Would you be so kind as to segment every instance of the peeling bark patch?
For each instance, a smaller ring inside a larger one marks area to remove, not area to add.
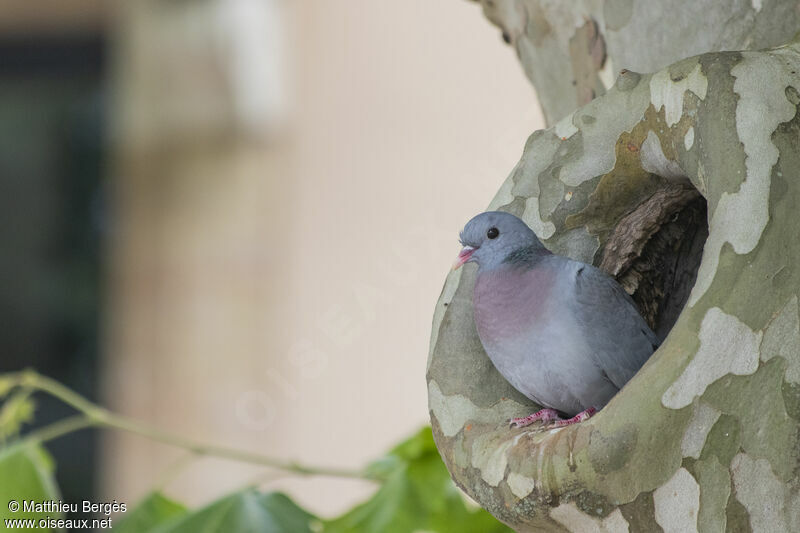
[[[726,533],[752,533],[752,528],[750,527],[749,516],[747,511],[743,505],[737,500],[732,497],[728,499],[728,504],[726,507]]]
[[[525,411],[525,407],[512,400],[501,400],[500,405],[490,409],[483,409],[479,407],[463,395],[444,395],[435,380],[431,380],[428,385],[429,403],[429,408],[439,423],[442,434],[446,437],[453,437],[462,429],[468,420],[481,423],[500,423]]]
[[[606,55],[605,41],[595,20],[589,19],[581,26],[576,28],[574,33],[569,40],[568,49],[572,71],[575,90],[578,105],[584,105],[593,99],[596,95],[603,94],[605,88],[597,75],[605,63]]]
[[[625,533],[629,532],[629,525],[618,508],[604,519],[600,519],[585,513],[578,509],[574,503],[570,502],[554,508],[550,511],[550,517],[565,528],[572,533]]]
[[[694,466],[693,474],[701,487],[700,511],[698,517],[698,529],[706,533],[724,533],[726,529],[726,506],[730,498],[731,486],[731,480],[727,467],[721,465],[716,459],[697,461]]]
[[[574,126],[573,121],[574,113],[569,115],[557,123],[554,127],[555,134],[562,140],[567,140],[573,135],[578,132],[578,128]]]
[[[687,131],[684,137],[684,146],[686,151],[689,151],[692,147],[694,143],[694,127],[690,127]]]
[[[735,454],[739,451],[742,441],[742,429],[739,420],[730,415],[721,415],[711,430],[701,454],[701,459],[707,460],[713,457],[717,459],[720,464],[729,464]]]
[[[518,498],[522,499],[529,495],[535,487],[535,481],[533,478],[522,475],[512,471],[507,478],[507,484],[514,495]]]
[[[741,62],[731,69],[731,75],[735,76],[734,92],[739,95],[736,111],[736,130],[744,148],[747,174],[738,191],[732,194],[723,192],[713,213],[710,224],[710,234],[704,250],[704,255],[695,286],[690,297],[689,306],[694,306],[711,285],[719,262],[719,254],[725,242],[729,242],[739,255],[751,252],[758,243],[769,218],[768,207],[771,169],[778,160],[779,153],[771,138],[773,133],[781,123],[791,120],[797,110],[786,98],[785,89],[796,77],[790,72],[800,70],[800,62],[795,51],[788,49],[776,49],[767,54],[743,53]]]
[[[556,229],[553,222],[543,220],[540,213],[538,197],[530,197],[525,202],[525,208],[522,217],[523,221],[531,227],[540,239],[545,240],[549,239],[555,233]]]
[[[784,406],[788,416],[796,420],[800,421],[800,385],[792,383],[782,382],[781,392],[784,403]]]
[[[581,157],[568,158],[556,177],[568,187],[576,187],[588,180],[607,173],[614,168],[616,156],[615,149],[616,141],[623,132],[631,131],[641,119],[649,105],[646,91],[619,92],[612,90],[607,93],[607,100],[600,101],[594,100],[582,108],[581,112],[595,117],[597,122],[590,124],[584,124],[579,128],[583,136],[582,143],[583,153]],[[622,114],[615,111],[615,104],[621,100],[625,99],[627,112]]]
[[[442,432],[445,437],[451,437],[455,435],[463,428],[466,421],[474,417],[479,408],[467,398],[465,396],[455,395],[447,396],[443,395],[438,385],[435,381],[430,381],[428,386],[429,400],[429,408],[439,423]]]
[[[776,317],[770,323],[766,329],[761,347],[761,359],[765,362],[776,356],[784,358],[787,363],[784,378],[787,383],[800,384],[800,342],[800,318],[798,314],[798,298],[794,295]]]
[[[544,217],[550,219],[558,226],[560,225],[556,218],[556,212],[559,206],[563,201],[563,196],[565,192],[565,187],[562,182],[554,178],[560,171],[561,167],[550,162],[542,173],[537,176],[533,174],[532,179],[537,180],[539,189],[539,208]],[[582,134],[578,133],[570,141],[564,142],[562,148],[571,154],[577,154],[576,157],[580,157],[578,152],[582,152],[582,148],[580,144],[582,141]],[[554,161],[559,161],[560,155],[556,155]]]
[[[781,393],[782,373],[785,365],[782,360],[776,359],[767,363],[762,363],[755,374],[747,376],[728,375],[711,385],[703,396],[703,400],[724,412],[707,437],[706,449],[701,453],[701,459],[710,454],[718,455],[721,463],[728,465],[733,456],[742,451],[753,457],[768,459],[774,471],[784,482],[795,476],[793,472],[798,441],[797,425],[791,420],[785,409]]]
[[[731,463],[731,469],[735,490],[736,499],[747,509],[753,531],[761,531],[773,533],[788,533],[784,503],[786,497],[784,484],[773,474],[768,461],[761,459],[756,460],[746,454],[740,453],[734,457]]]
[[[633,502],[619,506],[619,508],[628,522],[635,525],[638,531],[656,533],[664,530],[655,522],[655,516],[652,493],[648,492],[641,492]]]
[[[760,342],[762,337],[762,332],[755,333],[735,316],[724,313],[721,309],[714,307],[707,312],[701,324],[699,336],[700,344],[698,351],[679,377],[663,394],[661,401],[664,406],[673,409],[680,409],[691,404],[695,396],[701,395],[711,383],[727,374],[746,375],[754,373],[758,367]]]
[[[475,439],[472,448],[472,466],[480,471],[482,479],[490,486],[497,487],[505,476],[505,472],[508,465],[508,452],[515,443],[516,438],[509,435],[505,435],[501,436],[496,433],[487,433]]]
[[[658,136],[651,129],[642,145],[640,151],[640,158],[643,169],[648,172],[669,179],[678,179],[685,178],[686,174],[677,162],[668,159],[664,153]]]
[[[654,491],[653,495],[654,501],[656,522],[664,529],[665,533],[684,533],[697,532],[697,522],[700,504],[700,487],[692,475],[684,468],[679,468],[669,481]]]
[[[540,130],[531,134],[527,142],[521,159],[512,172],[511,176],[515,183],[511,191],[512,195],[526,198],[539,197],[541,193],[539,183],[540,176],[551,164],[558,149],[563,147],[563,143],[553,131]],[[548,218],[550,213],[545,213]]]
[[[682,457],[688,457],[699,458],[709,432],[721,414],[718,410],[702,402],[695,406],[694,412],[685,432],[681,445]]]
[[[708,86],[708,80],[702,72],[701,65],[697,64],[694,69],[680,80],[675,81],[671,79],[669,70],[665,69],[653,75],[650,82],[651,100],[657,112],[663,107],[665,111],[665,118],[667,126],[671,127],[679,121],[683,113],[684,96],[687,91],[691,91],[701,100],[705,99]]]
[[[602,528],[609,533],[625,532],[629,532],[629,524],[622,515],[621,510],[617,509],[602,521]]]

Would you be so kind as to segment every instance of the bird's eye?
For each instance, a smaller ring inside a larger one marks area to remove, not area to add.
[[[498,237],[499,235],[499,230],[495,227],[491,227],[487,232],[487,237],[490,239],[494,239]]]

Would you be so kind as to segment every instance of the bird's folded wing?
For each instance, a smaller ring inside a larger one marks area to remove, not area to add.
[[[573,294],[569,300],[573,307],[574,316],[587,336],[586,341],[592,348],[594,361],[613,384],[620,389],[637,372],[658,346],[659,341],[640,314],[633,300],[616,281],[603,272],[592,266],[570,260],[570,271],[574,273]]]

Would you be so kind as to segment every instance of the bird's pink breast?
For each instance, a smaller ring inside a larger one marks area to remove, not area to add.
[[[549,298],[556,278],[552,272],[545,268],[533,269],[526,269],[509,267],[482,273],[477,278],[473,298],[476,327],[483,343],[494,344],[506,342],[530,333],[546,312]]]

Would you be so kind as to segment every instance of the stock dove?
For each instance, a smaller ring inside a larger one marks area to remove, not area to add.
[[[453,269],[469,262],[477,262],[478,270],[473,297],[474,319],[480,339],[487,354],[501,375],[521,393],[544,408],[535,414],[510,420],[512,426],[522,427],[538,421],[558,427],[583,421],[605,406],[644,364],[660,343],[639,312],[633,300],[616,281],[604,272],[590,265],[550,253],[524,221],[508,213],[495,211],[479,214],[467,223],[460,236],[462,247]]]

